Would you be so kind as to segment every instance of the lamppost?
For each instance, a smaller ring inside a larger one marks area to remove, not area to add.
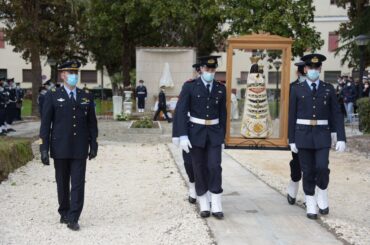
[[[47,62],[50,66],[51,70],[50,78],[54,83],[56,85],[58,80],[57,63],[57,61],[56,60],[52,58],[48,58],[47,61]]]
[[[370,37],[366,35],[360,35],[355,38],[356,45],[359,47],[360,51],[360,69],[359,80],[361,85],[362,83],[365,66],[364,61],[365,57],[365,53],[366,47],[369,41],[370,41]]]
[[[278,100],[279,96],[279,70],[281,66],[282,62],[279,60],[277,60],[273,62],[273,64],[276,70],[276,83],[275,98],[276,106],[275,104],[276,110],[276,117],[278,117],[279,109],[279,102],[278,104],[279,98]]]

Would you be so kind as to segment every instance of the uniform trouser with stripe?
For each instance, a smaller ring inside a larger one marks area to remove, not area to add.
[[[194,171],[193,169],[191,155],[190,153],[186,153],[185,151],[182,151],[183,158],[184,162],[184,166],[190,183],[194,183],[195,181]]]
[[[138,109],[144,109],[145,107],[145,97],[143,98],[138,98]]]
[[[66,216],[70,222],[77,222],[79,218],[83,208],[84,200],[85,176],[86,168],[86,159],[54,159],[54,165],[56,173],[55,173],[57,185],[58,199],[59,206],[58,211],[61,216]]]
[[[194,171],[195,181],[195,186],[198,197],[204,194],[208,191],[215,194],[223,193],[222,184],[222,175],[221,158],[221,154],[222,150],[221,145],[216,146],[212,146],[207,141],[205,147],[192,146],[191,153],[193,167]]]
[[[293,182],[297,182],[301,180],[302,176],[302,172],[300,163],[299,158],[297,153],[292,152],[292,160],[290,161],[291,179]]]
[[[329,183],[329,177],[330,171],[328,167],[329,163],[329,154],[330,148],[314,149],[305,149],[299,148],[298,154],[303,174],[303,189],[306,195],[310,195],[311,196],[315,194],[315,187],[317,186],[323,190],[327,188]]]

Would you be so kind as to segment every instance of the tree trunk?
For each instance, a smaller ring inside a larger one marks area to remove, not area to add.
[[[123,45],[122,64],[123,80],[124,88],[131,86],[130,85],[130,72],[132,64],[131,63],[131,57],[132,47],[130,39],[129,32],[127,24],[125,24],[123,30]]]
[[[32,45],[34,46],[30,49],[30,56],[32,66],[31,70],[32,78],[32,115],[35,116],[39,115],[37,102],[38,92],[39,87],[42,85],[42,72],[41,68],[40,55],[39,49],[36,45]]]

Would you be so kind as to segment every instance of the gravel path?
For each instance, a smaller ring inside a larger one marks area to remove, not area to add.
[[[67,229],[65,225],[59,224],[59,217],[57,210],[56,186],[53,166],[45,167],[36,159],[10,175],[8,180],[0,184],[0,244],[139,244],[214,244],[205,221],[198,217],[195,206],[187,203],[187,189],[166,146],[162,144],[138,144],[106,142],[100,142],[99,157],[95,160],[88,162],[86,184],[85,206],[80,220],[81,230],[77,232],[73,232]]]

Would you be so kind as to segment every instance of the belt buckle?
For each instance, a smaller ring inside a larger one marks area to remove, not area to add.
[[[212,125],[212,120],[205,120],[205,125],[207,126]]]
[[[317,124],[317,120],[310,120],[310,125],[312,126],[316,126]]]

